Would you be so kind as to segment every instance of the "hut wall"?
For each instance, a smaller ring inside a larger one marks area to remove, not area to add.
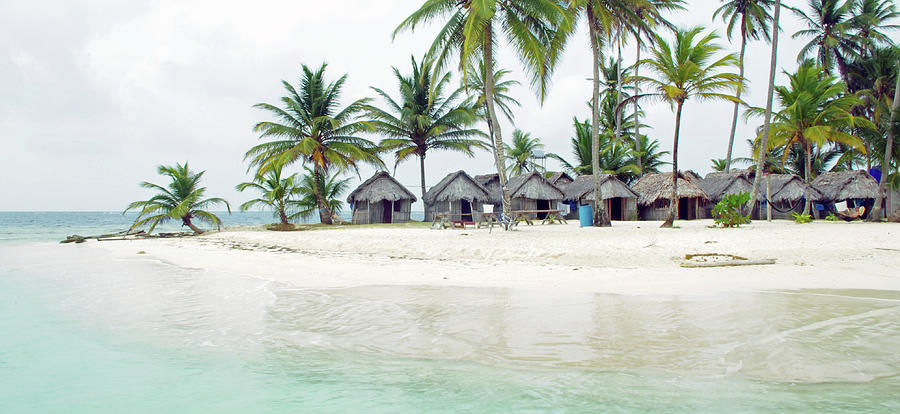
[[[355,204],[352,209],[352,213],[351,224],[369,224],[369,202],[360,202]]]
[[[447,201],[437,202],[431,206],[429,211],[426,215],[426,221],[434,221],[434,214],[462,214],[462,206],[463,200],[454,200],[452,201]],[[472,219],[476,221],[481,220],[481,214],[483,211],[483,202],[474,199],[470,204],[471,207]],[[458,220],[458,217],[453,217],[453,220]]]
[[[651,221],[664,221],[668,216],[669,205],[669,200],[658,200],[650,205],[640,206],[638,215],[640,220]],[[686,199],[687,211],[678,210],[676,216],[676,220],[692,220],[700,218],[701,206],[701,199],[694,197]],[[678,200],[684,203],[685,198],[683,197]]]
[[[631,221],[638,220],[639,215],[638,214],[637,198],[625,198],[625,221]]]
[[[407,199],[402,199],[404,200],[399,200],[392,203],[388,202],[383,203],[384,205],[393,207],[392,219],[392,223],[405,223],[410,221],[411,200]]]

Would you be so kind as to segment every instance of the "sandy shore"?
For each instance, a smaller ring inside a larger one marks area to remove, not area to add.
[[[900,225],[819,221],[802,225],[784,221],[768,222],[760,221],[735,229],[709,228],[711,221],[679,221],[677,229],[660,229],[655,222],[615,222],[613,228],[579,228],[577,224],[522,226],[512,232],[477,230],[433,230],[426,228],[379,227],[375,228],[345,227],[315,231],[273,232],[254,229],[235,229],[191,238],[92,243],[99,248],[108,249],[117,258],[128,260],[156,259],[179,266],[255,276],[303,287],[344,287],[370,285],[444,285],[587,291],[629,294],[704,294],[717,292],[780,289],[861,289],[900,290]],[[752,259],[776,259],[774,265],[715,268],[684,268],[679,266],[685,255],[702,253],[732,254]]]

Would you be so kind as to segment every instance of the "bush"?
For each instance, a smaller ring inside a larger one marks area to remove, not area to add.
[[[812,216],[809,214],[805,214],[793,212],[792,215],[793,218],[796,223],[801,224],[808,223],[812,221]]]
[[[830,213],[829,215],[825,217],[825,220],[828,221],[837,221],[841,220],[833,213]]]
[[[750,217],[742,215],[742,208],[749,200],[751,196],[747,193],[734,194],[726,195],[713,207],[712,211],[715,223],[724,227],[737,227],[742,224],[746,224],[750,222]]]

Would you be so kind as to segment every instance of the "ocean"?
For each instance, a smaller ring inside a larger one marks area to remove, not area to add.
[[[487,288],[408,286],[373,286],[339,289],[303,289],[255,277],[176,267],[151,258],[115,259],[94,245],[58,245],[67,234],[93,234],[122,230],[132,218],[116,213],[0,213],[0,413],[521,413],[703,413],[781,412],[802,413],[900,413],[900,292],[852,290],[763,291],[691,296],[618,295]],[[255,225],[272,221],[266,212],[228,217],[225,225]]]

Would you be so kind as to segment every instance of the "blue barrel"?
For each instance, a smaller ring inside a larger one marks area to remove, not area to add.
[[[580,227],[588,227],[593,226],[593,210],[591,205],[583,205],[578,208],[580,223]]]

